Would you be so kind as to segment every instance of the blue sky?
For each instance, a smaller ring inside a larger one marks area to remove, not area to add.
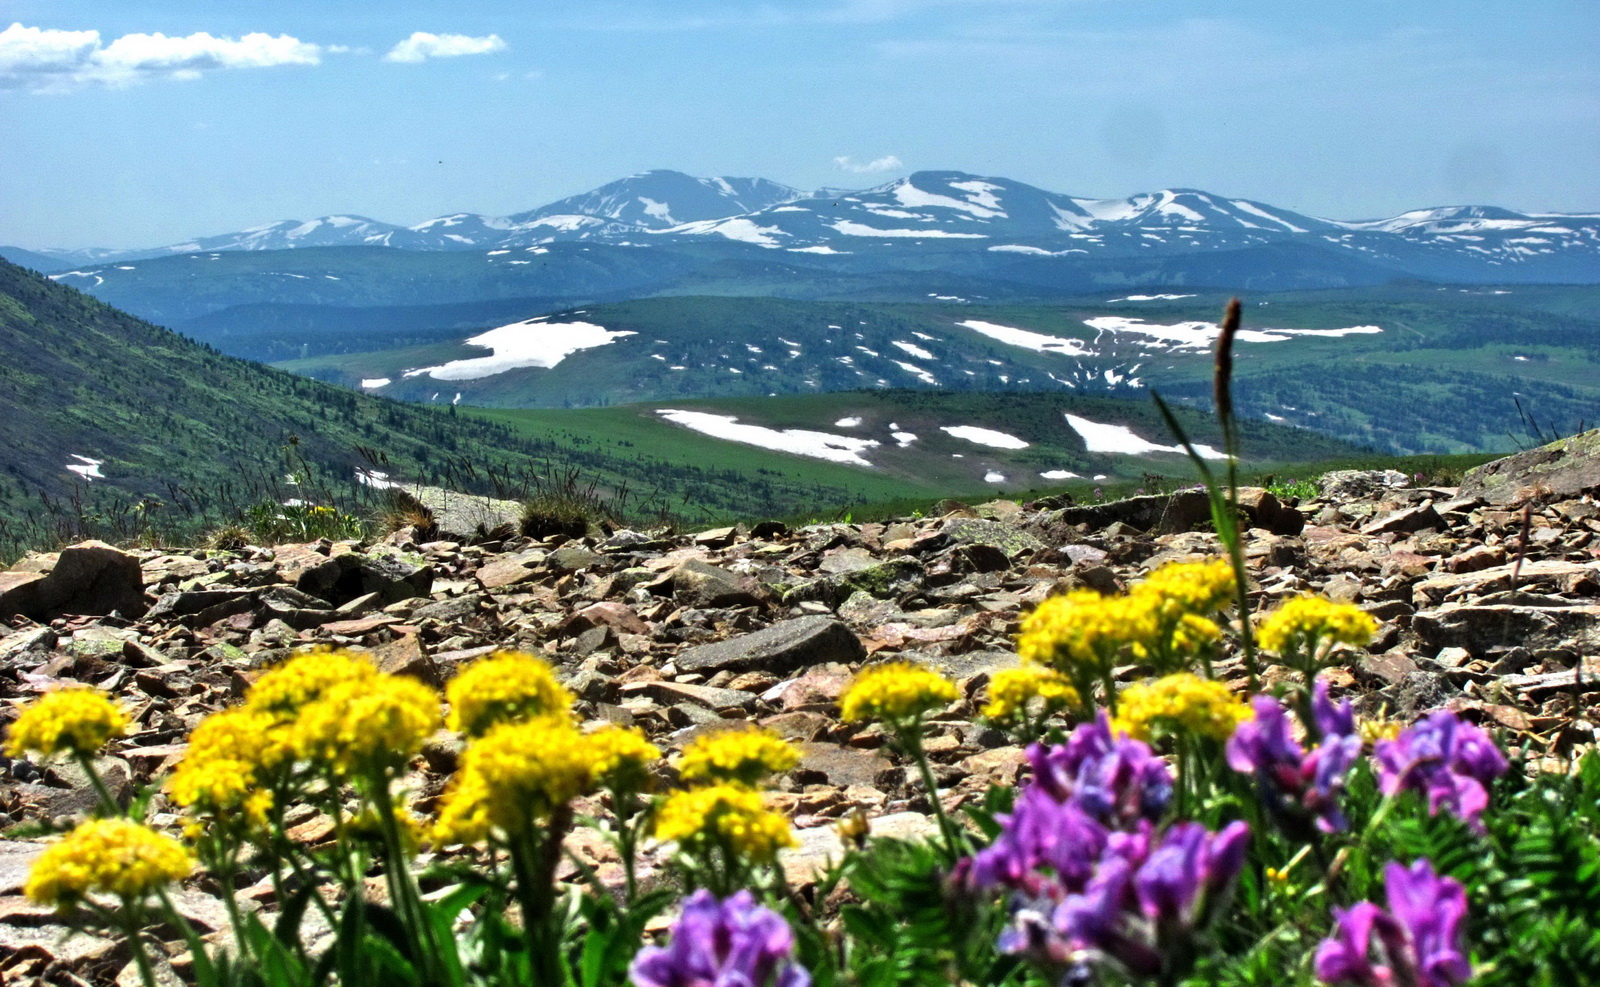
[[[28,247],[149,246],[285,219],[349,212],[404,225],[452,212],[519,212],[648,168],[768,178],[798,187],[869,187],[917,169],[955,169],[1021,180],[1053,191],[1110,198],[1166,187],[1195,187],[1336,219],[1372,218],[1424,206],[1480,201],[1532,211],[1600,211],[1600,5],[1590,0],[1342,0],[1336,3],[1223,0],[513,0],[490,2],[0,0],[0,242]]]

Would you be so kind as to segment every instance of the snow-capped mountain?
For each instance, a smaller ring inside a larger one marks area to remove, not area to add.
[[[571,241],[639,247],[735,244],[810,255],[902,255],[910,249],[977,256],[985,266],[1043,261],[1145,259],[1268,248],[1341,256],[1402,276],[1473,280],[1600,281],[1600,214],[1523,214],[1487,205],[1420,209],[1386,219],[1350,221],[1319,219],[1256,201],[1188,189],[1168,189],[1115,200],[1053,193],[1010,179],[926,170],[869,190],[806,193],[759,178],[698,178],[672,171],[650,171],[526,212],[500,217],[459,212],[404,228],[344,214],[305,222],[287,221],[146,251],[41,251],[65,268],[177,254],[322,246],[382,246],[414,251],[520,251]]]

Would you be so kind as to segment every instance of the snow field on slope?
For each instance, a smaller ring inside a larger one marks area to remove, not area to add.
[[[1093,453],[1113,453],[1133,455],[1142,455],[1155,452],[1180,453],[1184,451],[1181,445],[1162,446],[1139,437],[1128,426],[1099,423],[1068,413],[1064,415],[1069,425],[1083,438],[1087,451]],[[1195,449],[1204,459],[1226,459],[1225,454],[1208,445],[1195,443]]]
[[[609,344],[620,338],[636,334],[630,331],[612,331],[588,322],[550,323],[534,320],[527,320],[496,328],[463,341],[468,345],[490,349],[493,355],[452,361],[438,366],[406,370],[403,376],[408,378],[424,374],[439,380],[462,380],[477,379],[521,368],[553,368],[573,352]]]
[[[964,425],[960,426],[941,426],[940,430],[954,437],[978,444],[995,448],[1017,450],[1027,448],[1029,443],[1015,436],[996,430],[973,426]]]
[[[657,409],[656,414],[669,421],[713,437],[755,446],[769,450],[807,456],[852,465],[872,467],[860,453],[880,445],[879,441],[804,429],[790,429],[780,430],[739,422],[737,416],[732,416],[676,409]]]

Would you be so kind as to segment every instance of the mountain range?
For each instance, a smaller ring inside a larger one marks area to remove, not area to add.
[[[350,214],[281,222],[144,250],[0,248],[6,258],[47,271],[187,254],[328,247],[386,247],[410,251],[482,252],[502,265],[527,261],[562,243],[683,248],[705,243],[737,244],[782,253],[858,258],[843,266],[871,266],[870,255],[911,251],[987,255],[995,262],[1028,258],[1067,266],[1094,260],[1145,262],[1162,258],[1296,245],[1312,249],[1333,264],[1339,256],[1398,275],[1479,282],[1600,282],[1600,214],[1520,213],[1484,204],[1420,209],[1382,220],[1343,221],[1317,218],[1261,202],[1190,189],[1168,189],[1115,200],[1051,193],[1017,181],[950,171],[923,171],[869,190],[805,192],[759,178],[701,178],[659,169],[615,181],[589,192],[504,218],[460,212],[404,227]]]

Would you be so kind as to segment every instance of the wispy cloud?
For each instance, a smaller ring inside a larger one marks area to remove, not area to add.
[[[213,70],[319,64],[322,55],[341,53],[347,48],[306,43],[290,35],[248,34],[236,39],[199,32],[185,36],[136,33],[120,36],[106,44],[97,30],[75,31],[26,27],[19,22],[0,32],[0,89],[18,89],[37,92],[65,92],[93,85],[124,87],[159,78],[192,79]]]
[[[496,34],[479,37],[457,34],[436,34],[418,31],[394,46],[384,57],[386,61],[406,63],[419,63],[431,58],[441,58],[492,53],[504,50],[507,46],[503,39]]]
[[[857,174],[866,173],[899,171],[905,169],[902,161],[896,156],[891,154],[863,163],[857,163],[850,155],[838,156],[833,159],[836,167],[840,170]]]

